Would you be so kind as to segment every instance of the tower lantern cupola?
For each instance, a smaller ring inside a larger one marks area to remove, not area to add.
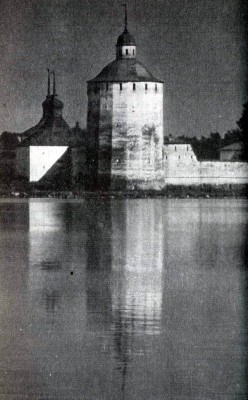
[[[128,5],[124,4],[125,10],[125,27],[123,33],[119,36],[117,40],[116,51],[116,59],[129,59],[136,58],[136,45],[134,37],[132,34],[130,34],[127,28],[127,6]]]

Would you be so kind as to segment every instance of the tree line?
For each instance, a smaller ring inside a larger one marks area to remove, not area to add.
[[[243,155],[241,156],[241,160],[248,161],[248,103],[244,103],[243,110],[241,118],[236,122],[238,128],[231,130],[227,131],[227,132],[222,139],[221,135],[217,132],[212,132],[209,137],[202,136],[201,138],[194,137],[180,136],[177,138],[178,142],[191,144],[194,151],[196,155],[199,160],[218,160],[220,157],[220,149],[231,144],[238,142],[242,142],[244,147]],[[169,138],[165,138],[165,142],[169,142]]]

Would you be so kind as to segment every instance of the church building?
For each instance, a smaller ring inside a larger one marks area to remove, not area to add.
[[[163,82],[155,78],[136,58],[137,48],[135,38],[128,30],[127,21],[127,11],[125,7],[125,27],[123,33],[118,37],[116,47],[116,59],[110,63],[94,78],[88,81],[88,100],[87,133],[88,140],[87,157],[89,180],[96,187],[103,189],[115,189],[132,188],[138,182],[162,179],[164,170],[163,165]]]
[[[56,88],[55,73],[48,70],[48,85],[46,98],[42,104],[43,114],[38,124],[19,135],[22,140],[16,151],[16,172],[17,176],[34,185],[42,188],[69,189],[84,174],[85,160],[85,131],[79,128],[78,122],[74,128],[70,128],[64,119],[62,113],[64,105],[57,95]],[[50,75],[54,79],[50,83]],[[51,91],[51,83],[52,83],[52,94]]]

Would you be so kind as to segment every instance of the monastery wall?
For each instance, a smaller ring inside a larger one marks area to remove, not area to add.
[[[155,82],[127,82],[113,84],[113,118],[112,123],[113,127],[112,138],[112,177],[122,177],[129,180],[138,179],[155,179],[160,177],[163,172],[162,158],[163,146],[163,84]]]
[[[207,184],[214,185],[237,184],[248,184],[248,163],[242,162],[205,161],[198,161],[192,149],[191,145],[181,144],[169,144],[164,146],[164,165],[165,175],[164,179],[165,185],[196,185]]]

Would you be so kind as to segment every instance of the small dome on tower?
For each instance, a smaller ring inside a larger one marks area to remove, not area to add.
[[[127,29],[125,29],[123,33],[118,37],[117,42],[117,46],[135,46],[136,44],[135,40],[133,35],[129,33]]]

